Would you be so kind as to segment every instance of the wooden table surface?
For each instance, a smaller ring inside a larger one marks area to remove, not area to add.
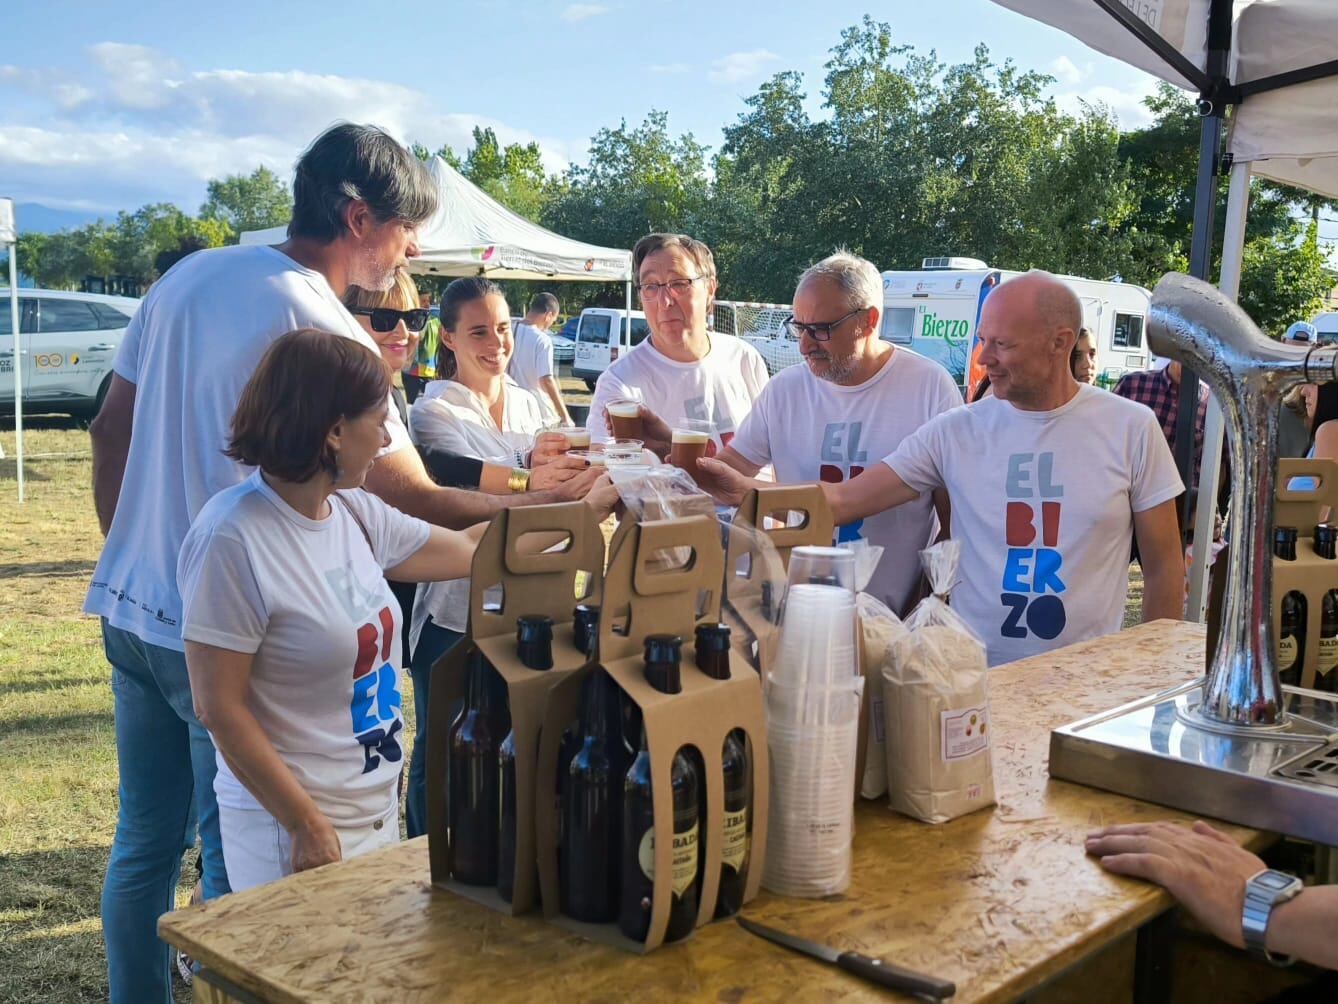
[[[1052,728],[1172,686],[1202,672],[1203,626],[1162,621],[1000,668],[990,675],[997,806],[935,827],[895,815],[882,803],[863,802],[857,812],[852,889],[825,902],[787,899],[764,892],[744,912],[772,926],[956,981],[958,1002],[1013,1000],[1155,916],[1170,904],[1169,896],[1149,885],[1106,875],[1083,851],[1084,834],[1114,822],[1189,817],[1165,808],[1047,777],[1047,750]],[[729,922],[711,924],[688,941],[641,957],[587,942],[535,918],[508,918],[430,885],[425,838],[162,917],[159,930],[165,939],[243,989],[272,1001],[437,1000],[451,996],[491,1002],[515,999],[591,1001],[695,999],[752,1000],[875,999],[883,992],[843,972],[773,946]],[[1239,841],[1255,844],[1264,838],[1250,829],[1226,827]]]

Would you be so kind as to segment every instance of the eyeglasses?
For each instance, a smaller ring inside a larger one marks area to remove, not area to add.
[[[803,334],[818,342],[825,342],[830,339],[834,330],[850,318],[870,308],[864,307],[855,309],[833,322],[820,324],[807,324],[796,322],[792,314],[782,323],[786,333],[797,340]]]
[[[663,283],[644,283],[637,287],[639,294],[643,300],[659,297],[663,293],[667,292],[675,299],[685,296],[696,281],[705,278],[703,274],[686,279],[678,279]]]
[[[419,332],[427,325],[431,312],[424,308],[416,308],[408,310],[399,310],[382,307],[373,308],[361,307],[353,307],[348,310],[354,315],[370,317],[370,323],[373,331],[384,333],[392,331],[402,319],[408,331]]]

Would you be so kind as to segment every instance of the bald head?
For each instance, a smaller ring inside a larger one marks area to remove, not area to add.
[[[1044,410],[1070,398],[1074,389],[1069,359],[1082,323],[1081,301],[1066,283],[1047,272],[1035,270],[1003,283],[987,297],[981,315],[979,331],[981,344],[980,361],[989,375],[995,396],[1022,408]]]

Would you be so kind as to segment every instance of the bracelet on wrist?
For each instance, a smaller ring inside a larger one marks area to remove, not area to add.
[[[513,468],[508,478],[508,489],[513,493],[522,493],[528,491],[531,476],[531,472],[522,468]]]

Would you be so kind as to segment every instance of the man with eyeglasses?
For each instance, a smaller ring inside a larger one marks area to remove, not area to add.
[[[710,333],[706,316],[717,287],[713,255],[706,244],[682,234],[650,234],[640,239],[633,250],[633,270],[651,335],[609,366],[597,381],[587,422],[593,442],[605,442],[610,436],[606,407],[619,400],[640,402],[643,420],[661,419],[670,428],[685,419],[708,424],[711,431],[707,452],[711,456],[728,443],[751,408],[769,377],[760,352],[739,338]],[[646,446],[662,453],[669,449],[667,432],[663,442]]]
[[[806,365],[788,368],[771,379],[730,444],[716,459],[750,478],[770,464],[779,482],[846,482],[877,462],[933,417],[963,403],[955,384],[945,368],[909,350],[896,348],[879,337],[882,297],[882,279],[871,261],[839,251],[803,272],[794,295],[793,315],[785,324],[798,343]],[[840,527],[838,542],[865,540],[885,550],[867,590],[903,616],[915,598],[921,577],[918,552],[931,542],[937,525],[948,528],[948,505],[946,491],[925,492],[907,504]]]
[[[986,644],[989,665],[997,665],[1120,630],[1128,588],[1129,540],[1134,534],[1144,563],[1143,620],[1182,617],[1183,566],[1174,500],[1184,489],[1156,417],[1146,407],[1074,380],[1068,363],[1082,320],[1081,304],[1068,286],[1049,273],[1035,271],[1001,284],[984,302],[979,327],[980,357],[995,396],[940,414],[903,441],[896,450],[849,481],[822,486],[839,526],[912,502],[928,491],[945,488],[951,500],[954,537],[962,542],[960,581],[952,593],[952,607]],[[697,462],[716,499],[736,503],[751,485],[736,469],[716,459]]]

